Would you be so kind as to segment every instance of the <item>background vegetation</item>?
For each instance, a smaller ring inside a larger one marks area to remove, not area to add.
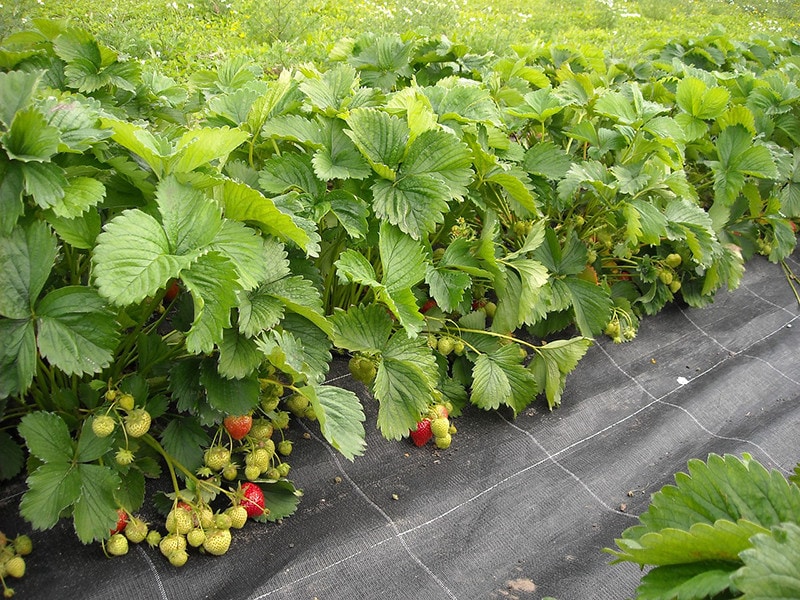
[[[0,36],[29,27],[32,19],[40,17],[68,19],[94,33],[100,41],[124,53],[151,61],[165,62],[160,69],[176,77],[215,64],[220,60],[243,54],[255,59],[267,69],[300,62],[324,60],[340,38],[368,31],[379,33],[414,31],[421,34],[444,35],[479,52],[491,51],[502,55],[513,44],[564,44],[580,50],[592,45],[615,54],[629,54],[645,43],[662,41],[677,35],[704,36],[713,28],[721,28],[733,38],[748,38],[753,35],[772,34],[795,38],[800,32],[800,1],[796,0],[587,0],[407,0],[273,0],[267,4],[258,0],[121,0],[111,3],[100,0],[77,0],[67,3],[54,0],[6,0],[0,7]]]

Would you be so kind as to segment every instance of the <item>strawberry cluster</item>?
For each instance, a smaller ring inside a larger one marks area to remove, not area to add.
[[[10,541],[4,533],[0,531],[0,582],[3,588],[3,594],[5,598],[11,598],[14,594],[13,588],[9,587],[7,583],[7,577],[18,579],[24,576],[26,569],[26,563],[24,557],[31,553],[33,547],[31,539],[26,535],[21,535]]]
[[[409,435],[412,441],[418,448],[426,445],[432,438],[437,448],[442,449],[446,449],[450,447],[452,440],[452,435],[457,432],[455,426],[451,424],[449,417],[449,410],[446,404],[436,404],[429,410],[427,415],[417,422],[415,429],[409,431]]]

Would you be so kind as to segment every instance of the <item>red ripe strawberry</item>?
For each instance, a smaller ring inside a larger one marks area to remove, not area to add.
[[[128,514],[121,508],[117,509],[118,516],[118,520],[115,528],[110,530],[110,534],[113,535],[119,533],[123,531],[128,522]]]
[[[423,446],[432,438],[431,421],[426,418],[418,422],[415,430],[410,430],[410,436],[414,444],[418,447]]]
[[[249,517],[257,517],[265,514],[265,499],[262,489],[257,485],[251,482],[244,482],[241,486],[243,497],[241,504],[246,510]]]
[[[177,280],[172,280],[166,289],[164,297],[165,302],[170,303],[176,298],[180,291],[180,287]]]
[[[437,306],[437,301],[431,298],[426,301],[422,306],[420,310],[421,313],[424,314],[428,311],[432,309],[433,307]]]
[[[249,415],[230,415],[226,416],[223,423],[225,428],[233,439],[240,440],[248,434],[252,426],[252,416],[248,414]]]

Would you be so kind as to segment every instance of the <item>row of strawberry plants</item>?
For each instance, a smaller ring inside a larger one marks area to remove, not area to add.
[[[68,514],[81,541],[107,540],[111,555],[125,552],[120,521],[132,522],[130,540],[157,542],[173,564],[183,564],[192,545],[216,555],[225,551],[245,509],[249,517],[270,522],[294,513],[299,495],[289,477],[293,417],[314,420],[330,444],[351,460],[365,452],[364,411],[357,394],[325,382],[333,355],[349,356],[351,370],[378,402],[377,426],[385,437],[449,446],[455,429],[449,421],[468,404],[518,413],[541,395],[551,409],[559,405],[566,380],[596,336],[604,332],[618,342],[634,339],[641,316],[655,314],[675,298],[700,307],[739,282],[746,260],[758,251],[777,263],[795,249],[794,220],[800,216],[800,45],[788,39],[733,41],[720,36],[670,42],[627,62],[588,57],[561,47],[524,47],[508,58],[476,54],[445,39],[369,35],[339,43],[325,68],[305,64],[271,77],[244,59],[231,60],[182,84],[121,57],[86,31],[40,20],[34,30],[13,35],[0,45],[0,313],[0,478],[29,473],[20,511],[35,529],[47,529]],[[145,501],[145,481],[166,469],[173,487],[156,498],[166,515],[167,535],[147,531],[133,515]]]

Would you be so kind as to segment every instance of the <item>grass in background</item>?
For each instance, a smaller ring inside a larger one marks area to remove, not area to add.
[[[451,40],[465,43],[478,52],[504,53],[512,44],[553,43],[579,48],[590,45],[616,55],[629,55],[646,42],[678,36],[703,36],[719,25],[732,37],[742,39],[763,33],[800,38],[800,0],[565,0],[402,0],[269,0],[116,0],[113,4],[103,0],[5,0],[0,7],[0,37],[25,27],[34,17],[69,19],[93,32],[101,41],[126,54],[157,63],[167,74],[179,76],[213,65],[221,59],[243,54],[254,58],[267,69],[307,61],[323,61],[338,40],[367,31],[379,33],[416,31],[423,34],[448,36]]]

